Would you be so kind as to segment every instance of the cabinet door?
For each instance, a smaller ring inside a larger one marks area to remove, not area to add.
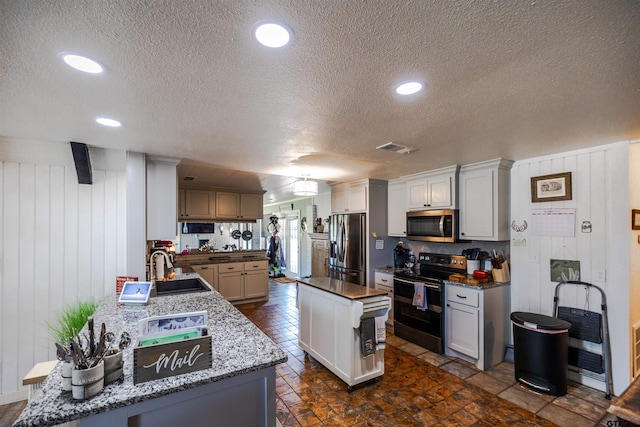
[[[178,191],[178,218],[181,219],[187,219],[186,213],[185,200],[185,191],[186,190],[182,189]]]
[[[244,281],[244,273],[240,271],[241,272],[226,273],[218,275],[218,291],[229,301],[236,301],[244,299],[244,291],[243,287]]]
[[[426,183],[427,191],[427,207],[432,208],[450,208],[452,205],[451,189],[452,189],[450,176],[438,176],[440,177],[429,178]]]
[[[408,210],[423,209],[427,206],[427,193],[426,180],[423,178],[419,178],[415,179],[409,180],[406,183],[406,205]]]
[[[447,303],[446,308],[446,345],[452,349],[476,359],[479,357],[479,310],[455,303]]]
[[[248,271],[244,273],[244,298],[246,299],[263,297],[268,295],[268,274],[265,267],[264,271],[256,270]]]
[[[239,207],[240,205],[240,193],[216,192],[216,214],[217,218],[224,218],[237,219],[240,215]]]
[[[215,193],[204,190],[199,190],[185,189],[184,197],[185,197],[184,203],[185,219],[212,219],[215,215],[214,209],[215,205],[213,201],[215,197]]]
[[[389,183],[388,188],[388,235],[391,236],[406,237],[406,207],[405,182],[399,182],[397,183]]]
[[[348,193],[346,184],[338,184],[331,187],[331,207],[333,213],[343,213],[348,211]]]
[[[495,172],[492,170],[475,170],[467,172],[460,173],[460,185],[461,189],[460,194],[461,199],[460,204],[460,237],[464,239],[491,240],[495,240],[495,234],[494,221],[497,214],[494,210],[494,202],[495,198],[494,189]]]
[[[240,194],[240,215],[242,219],[261,219],[263,216],[263,196],[260,194]]]
[[[328,274],[328,240],[312,240],[312,277],[326,277]]]
[[[350,185],[348,192],[348,212],[365,212],[367,209],[367,194],[368,186],[365,184],[359,183]]]
[[[206,265],[196,265],[191,267],[206,281],[215,289],[218,290],[217,281],[217,264],[210,264]]]

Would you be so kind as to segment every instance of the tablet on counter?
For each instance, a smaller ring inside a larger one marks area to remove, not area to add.
[[[118,302],[128,305],[143,305],[147,304],[152,288],[152,282],[125,282],[122,289]]]

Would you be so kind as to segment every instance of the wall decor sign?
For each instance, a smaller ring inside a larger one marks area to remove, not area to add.
[[[531,177],[531,192],[532,202],[544,202],[570,200],[572,199],[572,193],[571,172],[566,172],[564,173],[553,174],[535,177]]]
[[[580,280],[580,261],[566,260],[550,259],[550,265],[551,281],[555,282],[559,282],[576,281]]]
[[[632,209],[632,230],[640,230],[640,210],[636,209]]]

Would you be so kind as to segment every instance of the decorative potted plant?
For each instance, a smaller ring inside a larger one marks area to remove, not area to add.
[[[71,376],[73,365],[73,361],[70,342],[80,331],[98,306],[97,302],[91,300],[87,301],[81,301],[65,308],[59,313],[56,319],[56,323],[47,323],[47,327],[56,344],[58,359],[63,361],[63,370],[62,374],[63,380],[63,389],[67,391],[71,391]]]

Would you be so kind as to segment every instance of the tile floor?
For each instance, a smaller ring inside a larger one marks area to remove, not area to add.
[[[503,425],[554,426],[628,426],[608,415],[606,409],[610,402],[604,399],[604,393],[570,382],[568,394],[561,397],[543,395],[515,383],[512,364],[506,362],[484,372],[461,360],[439,355],[389,334],[385,354],[385,373],[378,382],[348,393],[345,384],[312,358],[305,356],[297,344],[297,309],[295,305],[296,284],[270,282],[270,299],[267,303],[242,305],[239,309],[287,352],[290,360],[276,367],[277,419],[280,426],[351,426],[360,427],[381,426],[499,426]],[[0,427],[10,427],[26,403],[25,401],[0,406]]]
[[[348,393],[345,384],[312,358],[304,354],[297,344],[297,309],[295,305],[295,283],[272,283],[270,285],[270,299],[268,303],[246,305],[237,307],[288,353],[289,361],[277,367],[277,418],[281,426],[385,426],[415,426],[446,425],[469,426],[529,425],[590,426],[625,425],[606,413],[609,403],[602,392],[571,382],[566,396],[554,397],[538,393],[522,386],[514,380],[513,364],[505,362],[485,372],[479,371],[472,365],[458,359],[436,354],[390,334],[385,352],[385,373],[379,382]]]

